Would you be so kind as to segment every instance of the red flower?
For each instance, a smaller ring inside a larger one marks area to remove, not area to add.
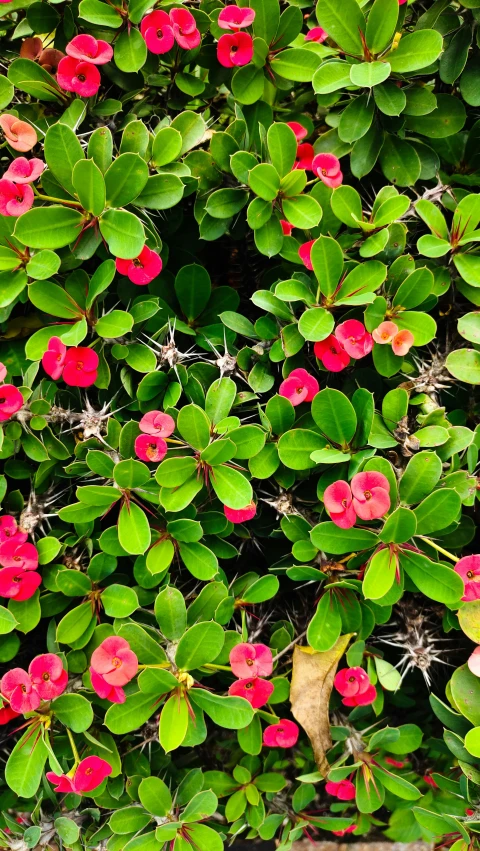
[[[363,668],[357,666],[343,669],[338,672],[334,680],[334,686],[341,695],[345,697],[350,697],[365,692],[368,688],[370,684],[369,676]]]
[[[385,762],[393,767],[400,769],[404,768],[407,762],[396,760],[390,757],[386,757]]]
[[[348,529],[355,525],[356,518],[350,486],[345,480],[340,480],[329,485],[324,492],[324,503],[331,519],[339,528]]]
[[[136,655],[130,648],[129,642],[118,636],[111,636],[104,640],[100,646],[92,653],[90,672],[93,688],[99,696],[117,703],[124,703],[125,697],[122,687],[135,677],[138,670],[138,660]]]
[[[291,224],[287,221],[285,220],[280,220],[281,228],[282,226],[282,231],[285,236],[290,236],[294,227],[295,226]]]
[[[295,722],[286,719],[280,721],[265,728],[263,735],[263,744],[270,747],[280,747],[284,748],[293,747],[297,742],[299,734],[299,728]]]
[[[198,46],[201,40],[201,36],[199,31],[196,26],[195,18],[189,10],[184,8],[175,8],[170,11],[169,15],[174,37],[180,47],[189,50]]]
[[[433,777],[428,774],[427,774],[423,776],[423,778],[424,782],[428,784],[430,786],[435,789],[439,788],[437,783],[436,782]]]
[[[239,678],[250,678],[260,676],[270,676],[273,669],[273,663],[271,650],[265,644],[258,644],[242,643],[233,647],[230,652],[229,659],[232,671],[235,676]]]
[[[15,413],[23,407],[24,401],[22,394],[14,385],[6,384],[2,384],[0,387],[0,422],[8,421]]]
[[[235,5],[229,5],[222,9],[218,17],[218,25],[221,29],[232,30],[238,30],[242,28],[250,26],[253,22],[256,14],[255,10],[247,7],[241,8]]]
[[[244,523],[252,519],[256,514],[256,505],[254,501],[253,501],[243,508],[238,510],[232,509],[224,505],[224,513],[229,521],[235,524]]]
[[[96,382],[99,360],[97,353],[92,349],[84,347],[72,347],[67,350],[63,371],[63,379],[67,385],[78,387],[88,387]]]
[[[98,696],[111,702],[121,704],[125,702],[126,696],[123,688],[108,684],[101,675],[98,674],[90,667],[90,675],[92,687]]]
[[[253,43],[252,38],[248,33],[236,32],[237,33],[221,35],[217,45],[217,57],[220,64],[224,67],[230,68],[247,65],[252,60],[253,54]]]
[[[308,131],[303,125],[295,121],[287,122],[287,126],[291,128],[295,135],[297,141],[301,141],[303,139],[308,135]]]
[[[23,543],[27,540],[28,534],[18,526],[14,517],[9,515],[0,516],[0,553],[3,544],[14,540],[17,544]]]
[[[15,712],[10,706],[5,706],[0,709],[0,725],[4,725],[8,723],[15,718],[19,717],[20,713]]]
[[[469,602],[480,598],[480,555],[469,555],[460,559],[456,564],[454,568],[455,572],[461,577],[464,583],[464,594],[461,601]]]
[[[292,371],[287,378],[281,384],[278,393],[288,399],[294,407],[305,401],[310,403],[319,391],[319,385],[317,379],[308,373],[305,369],[297,368]]]
[[[319,43],[323,43],[328,37],[328,33],[320,27],[312,27],[305,36],[305,41],[313,41]],[[406,3],[406,0],[402,1]]]
[[[100,785],[106,777],[112,773],[112,766],[106,761],[97,756],[90,756],[80,762],[74,771],[66,775],[58,775],[53,772],[47,772],[46,777],[55,787],[55,792],[65,793],[72,792],[80,795],[85,792],[90,792]]]
[[[82,97],[90,97],[96,94],[100,86],[101,80],[101,75],[96,66],[89,61],[80,61],[70,56],[63,57],[58,65],[57,76],[57,81],[61,88],[67,91],[75,92]]]
[[[147,434],[141,434],[136,438],[134,446],[137,457],[143,461],[150,462],[158,462],[162,461],[166,454],[168,448],[166,442],[162,438],[155,435]]]
[[[165,438],[170,436],[175,431],[175,420],[169,415],[159,411],[151,411],[143,416],[139,423],[139,427],[142,432],[146,434]]]
[[[52,700],[62,694],[67,686],[68,682],[68,673],[63,667],[62,660],[56,655],[52,653],[46,653],[35,657],[30,664],[28,669],[34,688],[42,700],[48,701]]]
[[[314,354],[322,362],[323,366],[331,372],[337,372],[341,371],[348,366],[350,362],[350,358],[340,342],[334,335],[329,335],[325,340],[314,343]]]
[[[40,704],[41,699],[32,682],[31,678],[27,672],[20,668],[14,668],[6,673],[0,682],[0,691],[3,697],[9,701],[11,709],[18,714],[29,712],[36,710]]]
[[[156,10],[144,17],[141,23],[140,30],[143,37],[150,52],[158,55],[166,53],[173,47],[175,40],[173,30],[169,16],[165,11],[160,10]]]
[[[345,801],[354,800],[356,792],[354,784],[349,780],[344,780],[337,782],[331,781],[327,781],[325,789],[327,793],[335,796],[340,800]]]
[[[38,552],[36,548],[32,543],[20,542],[14,537],[0,546],[0,565],[5,568],[14,568],[24,570],[36,570],[38,565]]]
[[[52,337],[49,341],[47,350],[42,357],[42,365],[46,373],[55,380],[59,379],[62,375],[67,349],[66,345],[57,337]]]
[[[353,507],[357,515],[363,520],[369,520],[378,519],[383,516],[389,510],[391,502],[389,494],[390,486],[388,480],[382,473],[372,471],[355,474],[351,483],[351,487],[353,498]]]
[[[116,258],[116,268],[119,273],[127,276],[131,282],[137,285],[145,285],[150,283],[153,279],[159,275],[162,269],[162,260],[158,254],[145,245],[137,258],[131,259],[126,259]]]
[[[45,163],[41,160],[37,158],[28,159],[24,157],[17,157],[10,163],[9,167],[3,176],[3,178],[11,181],[17,184],[27,184],[32,182],[38,178],[42,173],[45,167]]]
[[[2,178],[0,181],[0,214],[6,216],[19,216],[28,211],[33,206],[34,198],[34,194],[32,188],[27,184],[17,184],[8,179]]]
[[[342,837],[347,834],[355,832],[357,828],[357,824],[353,824],[342,830],[338,831],[332,831],[333,835],[339,836]]]
[[[112,59],[113,53],[113,48],[106,41],[98,40],[91,35],[87,34],[81,34],[73,38],[67,45],[65,49],[68,55],[78,61],[97,65],[101,65],[107,63]]]
[[[31,598],[41,583],[41,578],[40,574],[33,570],[26,570],[16,567],[8,567],[0,570],[0,596],[15,599],[18,603]]]
[[[3,131],[7,142],[12,149],[22,152],[30,151],[34,147],[37,142],[37,134],[34,128],[26,122],[21,120],[14,116],[9,114],[0,115],[0,127]]]
[[[313,146],[309,143],[302,143],[297,146],[296,160],[292,169],[299,169],[312,170],[312,163],[315,155]]]
[[[370,333],[366,329],[362,322],[355,319],[351,319],[339,324],[335,330],[335,336],[339,341],[348,355],[354,359],[360,359],[370,353],[373,347],[373,339]]]
[[[243,697],[251,704],[254,709],[258,709],[266,703],[273,692],[274,686],[271,682],[257,677],[236,680],[229,688],[229,695]]]
[[[370,684],[366,691],[360,694],[351,697],[347,697],[343,698],[342,703],[346,706],[352,707],[359,706],[369,705],[375,701],[377,694],[375,686]]]
[[[7,374],[7,369],[5,365],[4,364],[0,362],[0,382],[3,382]]]
[[[312,168],[317,177],[321,179],[324,184],[332,188],[336,188],[342,184],[343,179],[343,175],[341,171],[339,159],[335,155],[328,153],[320,153],[315,156],[313,161]]]
[[[316,240],[311,240],[301,245],[298,251],[299,256],[301,260],[304,264],[308,270],[313,271],[313,266],[311,260],[311,250],[313,245]]]

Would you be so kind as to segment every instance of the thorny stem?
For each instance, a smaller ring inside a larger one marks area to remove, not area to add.
[[[434,542],[430,539],[426,537],[419,535],[418,537],[423,541],[430,545],[439,552],[446,556],[454,562],[458,562],[460,559],[449,552]]]
[[[274,656],[272,661],[275,662],[286,653],[293,647],[301,640],[306,636],[308,630],[306,630],[292,641],[275,656]]]

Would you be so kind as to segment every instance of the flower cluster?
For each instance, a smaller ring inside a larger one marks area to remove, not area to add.
[[[368,332],[361,321],[354,319],[348,319],[336,327],[335,332],[324,340],[314,344],[314,354],[329,372],[339,372],[349,365],[351,358],[355,360],[361,359],[370,353],[373,347],[372,335]]]
[[[36,710],[42,701],[49,701],[53,700],[64,692],[68,682],[68,673],[63,667],[62,660],[56,655],[52,653],[47,653],[35,657],[29,665],[28,672],[18,667],[10,670],[2,678],[0,682],[0,692],[3,698],[9,702],[11,710],[18,714],[28,713]]]
[[[273,670],[273,658],[270,650],[265,644],[257,644],[241,643],[231,649],[229,659],[232,672],[238,679],[229,687],[229,694],[245,698],[251,704],[254,709],[258,709],[266,703],[273,692],[274,688],[273,684],[262,678],[270,676]]]
[[[6,114],[0,115],[0,127],[3,132],[7,144],[14,150],[23,153],[30,151],[37,143],[38,138],[36,131],[31,125],[11,114]]]
[[[222,9],[218,17],[218,26],[222,29],[233,30],[233,33],[226,33],[219,38],[217,46],[217,59],[222,66],[228,68],[239,67],[249,64],[253,56],[253,40],[249,33],[241,32],[242,28],[250,26],[255,18],[256,11],[247,7],[241,8],[235,5],[231,5]]]
[[[28,536],[26,532],[19,528],[14,517],[10,515],[5,515],[0,518],[0,596],[22,602],[32,597],[41,583],[41,575],[37,572],[38,562],[38,552],[35,546],[27,541]]]
[[[118,636],[112,636],[105,639],[93,652],[90,664],[90,674],[92,686],[94,690],[100,698],[108,700],[113,703],[124,703],[126,698],[123,687],[136,676],[138,669],[138,659],[136,655],[131,649],[128,641]]]
[[[64,91],[74,92],[81,97],[91,97],[97,93],[101,82],[101,76],[97,66],[110,62],[113,55],[113,48],[106,41],[98,40],[91,35],[83,34],[74,37],[65,48],[67,55],[59,61],[57,72],[57,82]]]
[[[332,483],[326,489],[324,495],[324,503],[332,521],[340,528],[347,529],[355,525],[357,517],[362,520],[367,521],[381,518],[389,510],[391,502],[389,494],[390,486],[387,478],[379,472],[371,471],[356,474],[352,479],[351,484],[343,480]]]
[[[164,438],[168,438],[175,430],[175,422],[171,416],[159,411],[151,411],[143,416],[139,423],[139,427],[142,433],[135,439],[135,453],[142,461],[160,463],[166,455],[168,449],[167,444]]]
[[[187,8],[174,8],[168,13],[162,10],[156,10],[151,12],[142,19],[140,30],[149,51],[154,54],[158,55],[166,53],[171,50],[176,42],[183,49],[190,50],[200,46],[201,36],[196,24],[195,18]]]
[[[45,167],[43,161],[37,158],[28,159],[24,157],[14,159],[0,181],[0,215],[17,217],[28,211],[34,204],[34,193],[30,183],[39,178]]]
[[[368,675],[364,669],[359,666],[342,669],[336,674],[334,681],[334,685],[337,690],[343,697],[342,703],[346,706],[351,707],[369,705],[375,701],[377,694],[375,686],[371,683]]]
[[[145,245],[139,255],[133,259],[126,259],[116,258],[116,269],[118,273],[127,276],[132,283],[139,286],[147,285],[161,273],[163,264],[160,256],[156,252]]]
[[[388,321],[384,321],[372,332],[373,340],[377,343],[383,345],[390,344],[395,355],[400,356],[405,356],[415,341],[412,332],[406,329],[400,330],[394,322]]]
[[[66,384],[70,386],[84,388],[93,385],[97,379],[98,372],[99,358],[95,351],[87,347],[74,347],[68,348],[59,337],[52,337],[49,341],[48,348],[42,358],[42,364],[45,371],[52,379],[57,380],[62,377]]]
[[[281,384],[278,391],[280,395],[288,399],[294,407],[304,402],[311,402],[315,396],[319,391],[319,384],[316,378],[308,373],[306,369],[300,368],[292,370],[287,378]]]

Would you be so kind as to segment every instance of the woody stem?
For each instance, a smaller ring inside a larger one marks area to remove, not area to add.
[[[428,538],[420,535],[419,539],[427,543],[439,552],[455,562],[458,562],[460,559],[449,552]]]

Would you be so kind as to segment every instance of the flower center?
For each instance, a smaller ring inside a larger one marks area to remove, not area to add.
[[[327,171],[324,167],[321,171],[322,171],[323,176],[327,176]]]
[[[42,678],[44,681],[48,681],[50,680],[50,676],[48,672],[46,672],[42,674]]]
[[[122,664],[122,660],[117,657],[113,657],[112,662],[113,667],[115,668],[119,668]]]
[[[349,682],[355,682],[355,678],[356,677],[352,676],[349,678]]]
[[[5,397],[1,397],[0,400],[0,404],[2,404],[6,402],[6,398]]]
[[[77,77],[78,80],[83,83],[84,82],[86,81],[86,78],[84,74],[79,74]]]
[[[467,578],[472,579],[474,578],[474,572],[472,571],[468,571],[466,575],[467,575]]]
[[[251,683],[247,683],[245,686],[246,689],[251,689],[253,686],[253,684]]]
[[[364,496],[366,500],[370,500],[372,497],[372,495],[370,491],[365,491],[364,494]]]
[[[156,35],[157,33],[157,36],[160,40],[163,36],[163,31],[162,29],[158,29]]]
[[[304,387],[302,386],[299,387],[295,389],[297,390],[295,392],[298,394],[302,394]]]
[[[19,203],[21,203],[23,200],[24,199],[20,196],[16,196],[16,199],[15,200]]]
[[[90,767],[84,770],[86,775],[91,775],[93,773],[93,769]]]
[[[236,53],[238,49],[238,47],[237,45],[233,45],[231,48],[231,53]]]
[[[78,363],[77,361],[76,368],[78,370],[82,370],[84,365],[83,362],[79,361]]]
[[[254,660],[250,658],[248,659],[246,659],[246,663],[248,666],[252,666],[254,664]]]
[[[23,684],[21,684],[20,689],[21,687],[21,690],[25,695],[26,691],[26,686]]]
[[[345,508],[347,508],[347,499],[345,498],[341,501],[341,505]]]

